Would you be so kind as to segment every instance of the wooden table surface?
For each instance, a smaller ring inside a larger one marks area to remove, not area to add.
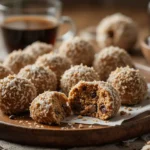
[[[133,18],[137,23],[139,27],[140,35],[140,39],[146,35],[148,34],[148,27],[150,30],[150,25],[148,24],[148,20],[147,9],[139,8],[133,8],[127,7],[129,8],[122,7],[118,7],[112,6],[114,7],[106,6],[99,6],[81,5],[77,5],[79,6],[71,7],[65,7],[63,11],[63,15],[66,15],[72,17],[72,18],[75,22],[78,30],[78,32],[87,27],[92,26],[96,26],[102,18],[113,13],[120,12]],[[146,142],[150,140],[150,138],[145,138],[144,140],[140,137],[135,141],[131,143],[129,141],[124,143],[124,142],[119,143],[115,144],[107,145],[98,147],[82,148],[79,149],[83,150],[88,150],[86,149],[93,150],[99,150],[97,149],[107,150],[111,149],[112,150],[116,150],[123,149],[121,150],[137,149],[141,149],[146,143]],[[8,142],[0,140],[0,150],[35,150],[33,149],[40,150],[47,150],[51,148],[42,148],[32,147],[15,144]],[[4,47],[1,41],[0,48],[0,58],[3,58],[5,55],[6,57],[6,52],[4,51]],[[150,149],[150,145],[146,145],[143,149],[144,150],[148,149],[146,148],[149,147]],[[73,148],[72,150],[76,149],[77,148]],[[139,61],[139,59],[136,60]]]

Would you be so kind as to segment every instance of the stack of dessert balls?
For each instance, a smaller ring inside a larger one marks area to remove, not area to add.
[[[109,35],[109,39],[104,39],[107,41],[102,41],[103,37],[98,37],[99,44],[103,47],[98,53],[96,53],[93,45],[80,37],[75,37],[67,41],[63,42],[59,49],[55,51],[52,45],[40,42],[36,42],[26,47],[25,49],[12,52],[8,56],[0,66],[0,110],[7,115],[17,115],[23,112],[30,111],[31,118],[37,122],[50,125],[52,124],[59,125],[63,119],[71,114],[94,117],[98,118],[102,120],[106,120],[116,116],[121,105],[134,105],[140,103],[144,98],[147,93],[147,85],[145,79],[135,67],[130,56],[125,49],[117,47],[119,46],[127,48],[131,48],[135,42],[135,35],[132,34],[134,25],[133,21],[127,17],[115,13],[115,15],[105,18],[100,24],[97,30],[103,35],[107,31]],[[120,21],[127,31],[114,31],[115,29],[120,27],[119,25]],[[125,34],[132,35],[132,37],[127,38]]]

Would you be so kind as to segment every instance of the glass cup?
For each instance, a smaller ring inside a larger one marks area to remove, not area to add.
[[[0,26],[4,43],[8,52],[12,52],[14,50],[22,49],[34,42],[39,41],[44,42],[55,45],[56,41],[60,41],[65,40],[71,38],[75,35],[76,31],[76,29],[75,25],[70,17],[66,16],[61,16],[61,12],[62,6],[61,2],[58,0],[3,0],[0,5]],[[57,37],[58,30],[59,28],[62,24],[68,24],[70,27],[69,31],[68,31],[60,37]]]

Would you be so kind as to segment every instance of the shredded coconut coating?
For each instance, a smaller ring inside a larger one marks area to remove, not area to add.
[[[49,67],[54,73],[55,71],[56,77],[57,75],[57,79],[59,82],[62,75],[65,71],[71,67],[71,63],[68,58],[65,57],[58,54],[47,54],[45,55],[44,55],[38,58],[36,62],[37,65],[41,65]]]
[[[26,66],[26,65],[33,64],[34,62],[34,58],[30,55],[28,53],[24,53],[24,52],[20,50],[18,51],[14,51],[8,55],[8,56],[5,60],[3,64],[5,66],[9,68],[15,73],[17,74],[20,70],[22,68]]]
[[[51,52],[53,51],[53,46],[50,44],[49,44],[42,42],[36,41],[38,42],[35,42],[32,44],[26,47],[24,50],[26,52],[32,56],[34,56],[35,61],[38,57]]]
[[[29,80],[33,83],[36,88],[37,92],[37,94],[40,94],[44,92],[44,91],[48,91],[48,90],[52,91],[56,90],[57,86],[57,79],[55,73],[53,72],[47,67],[40,66],[36,65],[29,65],[20,70],[19,74],[18,72],[18,77],[25,78]]]
[[[115,116],[115,114],[116,116],[120,108],[121,104],[121,100],[117,91],[112,85],[106,82],[101,81],[100,83],[99,81],[99,92],[100,96],[99,94],[98,106],[99,112],[98,110],[98,115],[100,119],[105,120],[109,119]],[[106,109],[106,113],[102,113],[102,111],[100,114],[100,109],[101,105],[104,105]],[[101,97],[104,97],[105,98],[102,102]],[[107,92],[107,96],[106,94]]]
[[[118,92],[120,96],[122,103],[122,104],[127,105],[134,105],[139,103],[144,100],[145,97],[147,93],[147,85],[145,80],[141,75],[139,72],[139,70],[136,70],[132,68],[126,67],[117,68],[117,69],[111,73],[108,79],[108,83],[109,81],[112,85]]]
[[[0,65],[0,79],[4,79],[3,78],[8,76],[9,75],[13,74],[13,72],[7,67],[1,64]]]
[[[56,92],[51,92],[47,91],[35,98],[31,104],[30,109],[30,115],[32,119],[39,123],[48,124],[48,125],[55,124],[60,124],[60,123],[65,117],[69,116],[71,111],[69,106],[68,104],[68,100],[64,93]]]
[[[119,13],[118,13],[108,16],[102,20],[99,24],[97,28],[97,34],[96,38],[99,45],[102,48],[112,45],[114,46],[118,46],[125,49],[126,50],[132,49],[137,41],[138,33],[137,27],[134,21],[130,18],[126,16]]]
[[[70,106],[72,109],[73,113],[77,115],[90,116],[102,119],[102,120],[106,120],[111,118],[116,115],[120,107],[121,103],[121,101],[117,91],[108,83],[100,81],[86,82],[88,81],[81,81],[74,86],[73,86],[69,93],[69,102]],[[103,110],[101,110],[102,108],[103,106]]]
[[[93,65],[94,69],[98,72],[100,79],[101,80],[106,81],[109,76],[109,74],[113,71],[118,67],[125,67],[127,66],[135,68],[134,67],[134,66],[132,62],[131,58],[125,50],[118,47],[115,47],[112,46],[105,48],[97,54],[95,55],[95,59],[93,63]]]
[[[1,80],[0,81],[0,108],[2,111],[4,113],[9,115],[16,114],[29,110],[30,103],[31,103],[34,98],[35,98],[37,93],[36,94],[36,89],[32,83],[26,79],[19,78],[14,75],[9,75],[9,76]]]
[[[95,50],[94,49],[93,45],[91,44],[87,41],[82,39],[83,38],[77,37],[75,37],[71,39],[67,41],[66,41],[61,45],[59,49],[59,53],[64,56],[65,56],[70,59],[71,63],[74,65],[78,65],[82,64],[84,65],[91,66],[94,59]]]
[[[69,70],[65,71],[65,72],[62,76],[60,85],[61,87],[61,89],[67,96],[72,87],[78,83],[78,82],[82,80],[85,81],[90,81],[99,80],[99,76],[98,75],[96,71],[95,73],[95,70],[91,67],[83,66],[82,64],[80,65],[72,66]]]

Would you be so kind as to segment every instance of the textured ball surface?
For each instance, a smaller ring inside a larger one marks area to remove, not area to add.
[[[16,114],[29,110],[30,103],[31,103],[34,98],[35,98],[37,93],[36,94],[36,89],[32,83],[26,79],[19,78],[14,75],[9,75],[9,76],[1,80],[0,81],[0,108],[2,111],[4,113],[9,115]]]
[[[68,70],[66,71],[65,72],[62,76],[61,81],[61,89],[67,96],[72,87],[78,83],[78,82],[82,80],[85,81],[90,81],[99,80],[99,76],[98,75],[93,68],[81,65],[77,65],[72,67]]]
[[[96,55],[93,64],[94,69],[97,71],[100,77],[100,80],[106,81],[109,76],[109,74],[113,71],[118,67],[125,67],[127,66],[134,67],[133,63],[132,62],[131,58],[127,53],[126,51],[120,48],[111,46],[106,48],[105,48]]]
[[[108,79],[108,83],[109,81],[112,85],[118,92],[122,102],[122,104],[129,105],[134,105],[139,103],[144,100],[145,97],[147,93],[147,84],[145,80],[141,75],[139,72],[139,70],[136,70],[132,68],[127,67],[121,68],[117,68],[117,69],[111,73]]]
[[[134,46],[137,40],[138,35],[138,31],[136,25],[132,19],[126,16],[119,13],[118,13],[108,16],[102,20],[99,24],[97,28],[97,36],[96,38],[99,45],[102,48],[113,45],[114,46],[118,46],[125,49],[126,50],[132,49]]]
[[[70,108],[68,104],[68,100],[64,93],[56,92],[48,92],[48,91],[44,93],[39,95],[39,96],[35,98],[31,104],[30,109],[30,115],[32,118],[34,120],[39,123],[47,124],[51,125],[52,124],[60,124],[61,121],[66,117],[70,115]]]
[[[3,78],[8,76],[9,75],[13,74],[13,72],[7,67],[1,64],[0,65],[0,79],[4,79]]]
[[[33,56],[35,60],[40,56],[45,54],[48,53],[52,52],[53,50],[53,46],[50,44],[49,44],[42,42],[36,41],[38,42],[35,42],[32,44],[28,46],[24,49],[24,52],[26,52],[32,56]]]
[[[24,53],[24,52],[20,50],[18,51],[14,51],[8,55],[8,56],[5,60],[3,64],[5,64],[3,65],[9,68],[15,73],[17,74],[20,70],[22,68],[26,66],[27,65],[32,64],[34,63],[34,59],[33,56],[29,55],[28,53]]]
[[[65,56],[70,59],[71,63],[74,65],[78,65],[82,64],[84,65],[91,66],[93,61],[95,52],[94,48],[88,41],[84,40],[79,37],[75,37],[75,38],[69,40],[65,42],[60,46],[59,53],[64,56]]]
[[[71,64],[71,62],[65,57],[58,54],[48,54],[44,55],[38,58],[36,62],[37,65],[41,65],[49,67],[56,75],[57,76],[57,80],[59,81],[62,75],[66,70],[70,68]]]
[[[49,68],[41,66],[35,65],[29,65],[20,70],[19,74],[18,72],[18,77],[29,79],[34,85],[36,87],[37,93],[38,94],[40,94],[44,92],[45,91],[51,90],[52,91],[56,90],[57,86],[57,79],[55,73],[52,72]]]

